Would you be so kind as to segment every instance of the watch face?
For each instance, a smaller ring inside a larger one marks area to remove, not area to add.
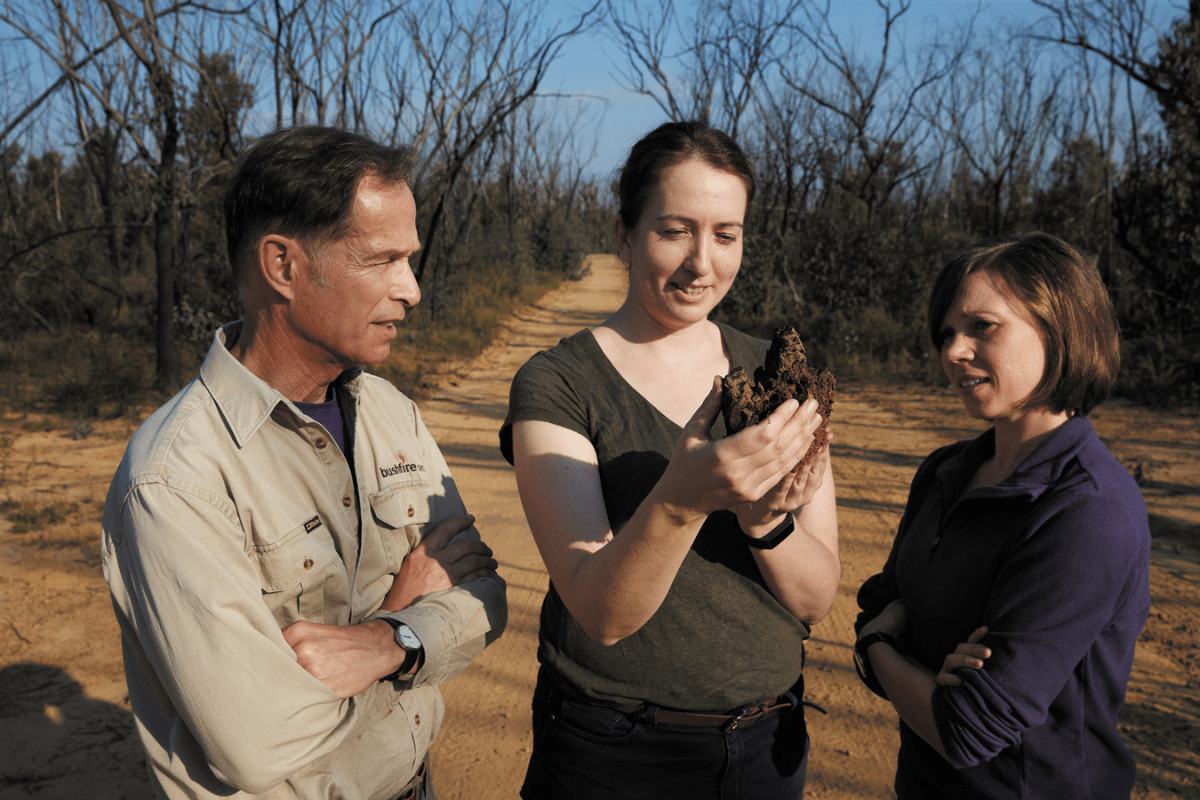
[[[861,675],[864,671],[864,658],[857,645],[853,650],[853,659],[857,669],[858,669]]]
[[[400,646],[407,650],[416,650],[422,648],[422,643],[413,630],[408,625],[402,624],[396,628],[396,639]]]

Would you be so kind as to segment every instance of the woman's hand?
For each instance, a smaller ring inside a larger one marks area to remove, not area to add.
[[[964,668],[974,669],[978,670],[983,668],[985,660],[991,657],[992,652],[989,648],[978,643],[988,632],[988,626],[980,626],[968,638],[967,642],[959,644],[953,653],[946,656],[942,667],[936,678],[937,684],[944,686],[961,686],[961,679],[955,674],[954,670]]]
[[[817,413],[817,402],[810,399],[802,405],[793,400],[786,401],[764,420],[733,435],[714,441],[708,432],[720,411],[722,391],[720,378],[716,377],[711,391],[684,429],[666,471],[654,492],[664,502],[676,508],[682,517],[703,517],[715,511],[759,500],[784,480],[805,454],[822,419]],[[780,491],[784,497],[797,495],[793,486],[787,485]],[[807,484],[812,470],[803,479]],[[781,510],[773,514],[777,522]]]
[[[786,475],[759,500],[738,505],[735,509],[741,529],[750,536],[764,535],[780,524],[783,514],[792,512],[809,504],[822,485],[830,463],[829,444],[826,444],[807,465],[798,465]],[[830,429],[829,442],[833,441],[833,433]]]
[[[790,399],[763,422],[715,442],[708,433],[722,405],[720,379],[716,377],[711,391],[683,430],[665,472],[616,537],[609,526],[595,448],[583,435],[550,423],[530,420],[514,423],[514,465],[527,520],[552,582],[567,608],[593,640],[609,646],[641,628],[660,607],[699,530],[710,513],[760,499],[789,473],[803,457],[821,420],[815,400],[803,405]],[[768,553],[760,567],[768,587],[786,608],[809,625],[825,616],[832,604],[840,574],[833,472],[826,464],[819,487],[814,481],[815,499],[806,508],[802,522],[786,543]],[[780,493],[795,500],[794,486]]]

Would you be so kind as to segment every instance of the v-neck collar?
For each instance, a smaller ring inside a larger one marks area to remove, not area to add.
[[[587,334],[582,340],[589,357],[594,359],[603,371],[607,373],[609,379],[621,385],[658,418],[670,426],[670,430],[681,433],[684,428],[673,420],[647,398],[626,379],[613,364],[594,336],[594,329],[590,328],[580,332]],[[721,323],[715,322],[721,337],[723,350],[729,354],[730,370],[742,365],[752,375],[756,365],[739,363],[738,355],[733,348],[729,334],[730,329]],[[723,417],[718,413],[717,423],[723,427]]]

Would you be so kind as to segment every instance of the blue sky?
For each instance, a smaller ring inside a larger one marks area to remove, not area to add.
[[[605,175],[615,169],[636,140],[666,118],[653,99],[635,94],[620,87],[615,64],[607,51],[611,44],[601,25],[569,42],[543,85],[545,90],[592,98],[592,119],[599,119],[599,151],[589,170],[594,174]],[[1029,27],[1048,14],[1030,0],[986,0],[976,3],[965,0],[912,0],[912,8],[896,23],[895,38],[915,54],[922,42],[940,34],[944,39],[964,35],[972,16],[978,13],[975,23],[976,36],[985,37],[1005,30],[1007,26]],[[846,46],[854,45],[863,55],[876,53],[882,36],[882,14],[875,0],[831,0],[834,21]],[[1153,16],[1168,21],[1186,13],[1186,3],[1181,0],[1152,0]],[[577,2],[560,2],[564,17]]]
[[[666,118],[653,99],[623,89],[619,84],[616,66],[607,50],[612,45],[600,26],[570,42],[543,85],[546,90],[597,99],[589,104],[594,119],[601,116],[599,150],[590,170],[602,175],[615,169],[636,140]],[[920,43],[940,30],[945,34],[964,29],[975,8],[973,4],[959,0],[913,0],[912,7],[897,24],[896,34],[913,51]],[[873,53],[881,43],[882,17],[875,0],[834,0],[832,12],[848,46],[853,42],[862,53]],[[983,25],[995,26],[1007,21],[1032,22],[1041,11],[1028,0],[995,0],[980,5],[980,20]]]
[[[587,171],[594,176],[605,177],[617,167],[634,141],[666,118],[653,99],[633,93],[621,87],[611,52],[613,45],[600,24],[567,43],[543,85],[543,91],[574,96],[586,111],[585,124],[598,130],[598,149]],[[1007,23],[1029,25],[1046,13],[1030,0],[982,0],[977,4],[971,0],[912,0],[912,7],[897,23],[895,40],[914,54],[927,39],[939,34],[945,38],[962,37],[971,18],[978,11],[976,35],[986,35],[1003,30]],[[830,0],[835,23],[846,46],[851,46],[868,58],[873,58],[881,42],[882,14],[875,0]],[[1186,12],[1186,0],[1151,0],[1158,18],[1168,20]],[[549,8],[564,19],[570,16],[570,10],[590,0],[549,0]],[[259,133],[273,124],[273,115],[269,114],[253,119],[247,133]],[[44,136],[44,121],[31,121],[28,136]],[[55,78],[56,74],[33,80],[34,94]],[[22,103],[23,97],[9,97],[10,113]],[[34,57],[31,62],[35,71],[47,65],[44,59]],[[13,71],[26,66],[15,62],[4,65]],[[21,52],[19,48],[5,49],[6,57]],[[568,114],[572,104],[562,103],[563,113]],[[580,130],[581,139],[588,139],[589,130]],[[64,117],[66,124],[61,130],[69,133],[69,118]],[[699,0],[676,0],[682,6]],[[260,100],[267,88],[258,86]],[[37,149],[37,143],[29,140],[29,148]],[[57,117],[52,117],[51,130],[57,123]],[[893,7],[902,0],[888,0]],[[637,0],[645,4],[658,0]]]

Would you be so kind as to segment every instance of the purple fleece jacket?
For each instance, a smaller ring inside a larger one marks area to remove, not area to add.
[[[933,711],[947,754],[946,760],[903,724],[895,788],[899,797],[1045,798],[1129,798],[1136,767],[1116,728],[1138,638],[1150,607],[1148,572],[1150,535],[1144,503],[1138,485],[1102,444],[1087,418],[1075,417],[1059,428],[1003,483],[962,493],[978,466],[994,453],[994,431],[935,451],[918,469],[893,547],[882,572],[867,580],[859,591],[857,631],[894,599],[904,599],[908,623],[900,646],[932,672],[939,671],[945,656],[982,624],[991,629],[983,641],[994,652],[982,670],[959,669],[962,686],[935,690]]]

